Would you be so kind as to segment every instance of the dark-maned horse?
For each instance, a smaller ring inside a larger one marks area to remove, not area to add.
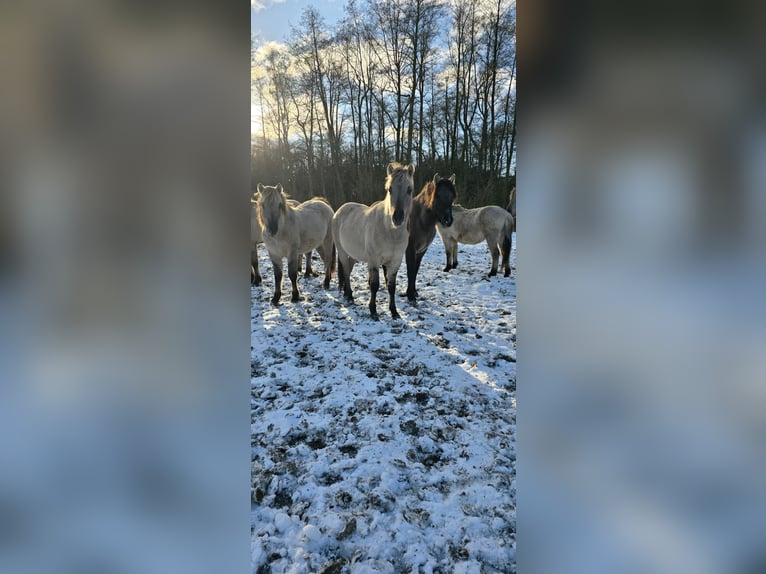
[[[416,280],[422,259],[435,236],[437,222],[448,228],[453,222],[452,205],[456,197],[455,183],[455,173],[448,178],[441,178],[437,172],[433,179],[426,184],[418,195],[414,197],[409,220],[409,240],[405,254],[406,258],[408,284],[407,291],[407,300],[414,301],[417,297]]]

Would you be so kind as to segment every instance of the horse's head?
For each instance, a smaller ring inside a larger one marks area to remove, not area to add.
[[[258,203],[258,215],[259,221],[264,232],[270,235],[276,235],[279,229],[280,223],[286,211],[286,200],[281,183],[274,186],[265,186],[259,183],[257,189],[260,196]]]
[[[387,191],[388,211],[391,215],[393,227],[399,227],[408,220],[412,205],[413,185],[414,187],[413,176],[415,167],[411,165],[406,166],[398,163],[390,163],[387,167],[387,177],[385,186]]]
[[[428,191],[429,195],[429,206],[435,213],[438,222],[447,228],[453,224],[452,206],[456,198],[455,179],[455,173],[448,178],[441,178],[437,172]]]

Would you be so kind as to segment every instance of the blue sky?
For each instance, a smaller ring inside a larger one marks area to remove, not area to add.
[[[264,41],[284,41],[290,33],[290,28],[299,24],[301,15],[305,7],[313,5],[325,19],[328,25],[334,26],[343,14],[345,0],[251,0],[251,34],[255,34],[258,38]]]

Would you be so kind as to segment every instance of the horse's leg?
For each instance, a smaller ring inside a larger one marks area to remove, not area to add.
[[[259,272],[259,267],[258,256],[257,252],[254,248],[251,252],[251,284],[256,286],[260,286],[262,282],[262,278]]]
[[[288,258],[288,273],[292,286],[291,302],[295,302],[300,300],[299,291],[297,285],[297,278],[301,265],[301,254],[298,253]]]
[[[455,240],[452,243],[452,269],[457,268],[458,264],[458,242],[459,241]]]
[[[510,259],[512,239],[510,233],[503,238],[503,242],[501,246],[502,262],[502,267],[504,271],[504,277],[508,277],[511,273]]]
[[[316,275],[312,269],[312,262],[311,260],[312,256],[312,252],[310,251],[305,254],[306,258],[305,274],[304,275],[305,278],[315,277]]]
[[[416,288],[416,280],[418,264],[418,257],[415,251],[414,245],[411,242],[407,247],[405,254],[407,273],[407,289],[406,293],[408,300],[412,302],[415,301],[417,295]],[[386,276],[386,281],[388,284],[388,280]]]
[[[425,254],[425,251],[417,255],[415,265],[415,281],[413,282],[414,294],[415,298],[420,297],[416,287],[416,280],[419,273],[419,269],[421,265],[422,260]]]
[[[276,258],[272,256],[271,258],[274,275],[274,294],[271,300],[271,305],[278,305],[282,294],[281,289],[283,277],[282,262],[282,258]]]
[[[334,243],[331,243],[331,251],[329,271],[326,271],[325,288],[329,288],[332,274],[336,269],[336,259],[337,255],[336,250]]]
[[[319,253],[324,265],[325,277],[323,285],[325,289],[329,288],[334,264],[334,259],[335,255],[334,250],[334,245],[330,239],[329,247],[327,244],[321,245],[317,248],[318,253]]]
[[[444,243],[446,258],[446,265],[443,271],[448,272],[452,268],[451,263],[451,251],[450,244],[449,240],[445,240]]]
[[[345,274],[344,268],[340,257],[338,257],[337,263],[337,267],[338,287],[340,292],[344,291],[344,287],[346,279]]]
[[[338,257],[339,275],[339,283],[343,290],[345,298],[350,301],[353,301],[353,295],[351,287],[351,275],[355,261],[348,256],[342,257]],[[341,267],[344,275],[343,281],[340,280],[341,272]]]
[[[379,272],[377,266],[368,266],[368,282],[370,290],[370,295],[369,308],[372,319],[377,320],[379,319],[376,307],[376,296],[379,289],[380,282],[379,281]]]
[[[387,280],[387,284],[389,299],[389,309],[391,313],[392,319],[399,319],[400,317],[396,307],[395,298],[396,281],[398,270],[390,275]]]
[[[498,262],[499,256],[499,250],[496,242],[489,241],[488,239],[487,244],[490,251],[492,263],[491,265],[491,269],[489,273],[489,278],[497,275]]]

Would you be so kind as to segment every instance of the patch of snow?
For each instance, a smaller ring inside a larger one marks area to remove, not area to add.
[[[438,234],[423,260],[418,280],[419,302],[413,306],[405,300],[406,269],[403,264],[397,282],[397,304],[402,320],[391,320],[385,289],[378,293],[379,322],[369,319],[366,265],[358,263],[352,275],[355,303],[350,305],[338,291],[336,275],[329,290],[322,289],[321,278],[299,279],[303,301],[270,306],[274,278],[268,258],[261,252],[262,286],[251,288],[252,380],[251,404],[253,573],[314,573],[507,573],[516,571],[515,534],[516,278],[486,277],[491,263],[486,245],[460,245],[459,268],[443,273],[444,251]]]

